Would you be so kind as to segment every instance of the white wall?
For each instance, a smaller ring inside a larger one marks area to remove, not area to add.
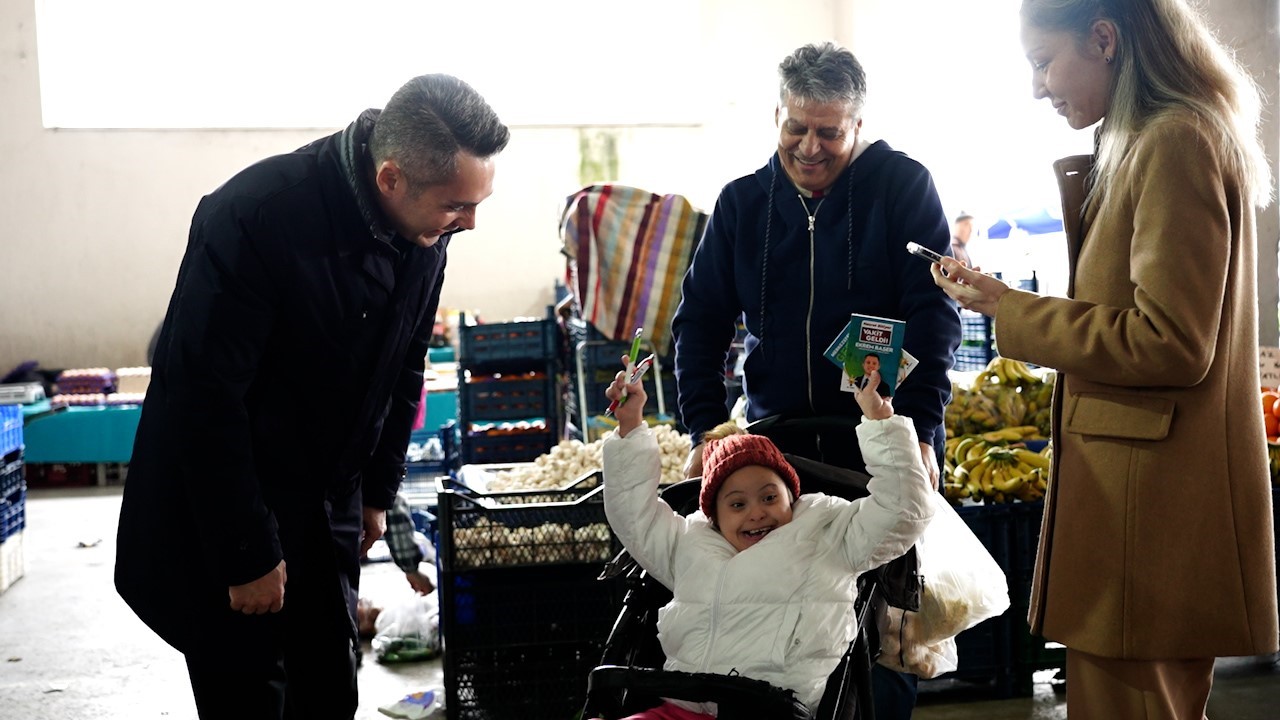
[[[242,167],[266,155],[291,150],[330,130],[45,131],[41,119],[33,0],[0,0],[0,181],[0,373],[29,358],[47,368],[142,365],[147,341],[162,317],[185,244],[188,222],[198,199]],[[1031,150],[992,143],[989,138],[1009,118],[981,107],[988,89],[974,90],[971,106],[949,57],[990,52],[985,62],[1008,63],[1007,27],[997,30],[954,8],[973,5],[946,0],[901,3],[890,0],[702,0],[703,44],[674,50],[690,55],[689,74],[671,81],[697,84],[706,94],[704,123],[694,127],[619,127],[619,181],[657,192],[682,194],[708,210],[722,184],[761,165],[773,148],[777,61],[799,44],[831,38],[849,45],[867,66],[871,91],[866,130],[924,161],[934,172],[949,211],[967,206],[972,187],[1028,187],[1040,164],[1020,166]],[[580,186],[577,128],[515,127],[512,142],[499,159],[496,193],[480,209],[478,230],[460,236],[453,246],[442,305],[479,310],[492,319],[541,314],[564,270],[557,229],[562,201]],[[1277,47],[1274,0],[1210,0],[1210,11],[1245,37],[1245,54],[1275,71]],[[1277,219],[1274,205],[1261,220],[1263,278],[1264,342],[1275,343]],[[955,27],[957,47],[939,46],[937,27]],[[1273,99],[1278,94],[1274,73],[1263,81]],[[1044,108],[1035,107],[1035,118],[1058,119]],[[1035,147],[1034,151],[1055,156],[1058,147]],[[999,0],[1014,15],[1017,0]]]

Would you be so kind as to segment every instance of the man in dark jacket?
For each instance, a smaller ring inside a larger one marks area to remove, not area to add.
[[[156,348],[152,376],[135,442],[119,525],[115,587],[144,622],[185,656],[201,718],[352,717],[357,709],[355,616],[360,556],[385,530],[385,514],[398,490],[444,274],[447,247],[453,233],[474,227],[476,206],[492,193],[493,159],[506,145],[510,132],[473,88],[448,75],[427,75],[406,82],[382,111],[368,110],[343,131],[246,168],[200,202]]]
[[[830,43],[801,47],[780,64],[780,100],[774,115],[780,131],[778,150],[759,171],[729,183],[721,193],[685,277],[682,299],[673,321],[679,410],[695,442],[686,470],[690,478],[701,474],[701,434],[726,420],[725,359],[739,321],[746,327],[744,382],[747,419],[832,416],[855,419],[861,415],[852,393],[841,391],[843,371],[822,355],[855,313],[906,321],[904,348],[920,362],[893,395],[894,411],[913,420],[922,456],[936,486],[939,458],[944,440],[943,413],[951,394],[948,373],[962,331],[955,303],[932,286],[928,265],[905,250],[909,240],[946,254],[949,247],[949,227],[930,175],[924,167],[880,141],[872,144],[860,137],[866,88],[862,67],[850,52]],[[866,469],[852,431],[847,426],[818,434],[810,430],[770,435],[784,451],[855,470]],[[887,669],[876,666],[877,717],[886,720],[909,717],[914,703],[914,677],[882,679]]]

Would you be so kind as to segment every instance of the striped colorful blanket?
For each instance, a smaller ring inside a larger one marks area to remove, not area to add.
[[[570,283],[584,319],[613,340],[630,340],[636,327],[644,327],[644,333],[659,354],[668,355],[671,349],[671,322],[681,296],[681,283],[693,252],[700,239],[708,217],[679,195],[660,195],[627,186],[608,184],[588,186],[569,197],[561,221],[561,235],[569,265]]]

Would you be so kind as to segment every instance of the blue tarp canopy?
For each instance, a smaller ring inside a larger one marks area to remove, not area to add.
[[[1029,234],[1042,234],[1063,231],[1062,219],[1052,216],[1044,207],[1001,216],[1000,220],[988,228],[986,234],[990,238],[1007,238],[1015,227]]]

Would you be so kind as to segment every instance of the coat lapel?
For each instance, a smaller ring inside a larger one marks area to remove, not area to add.
[[[1074,295],[1075,266],[1087,231],[1088,220],[1085,205],[1088,194],[1088,180],[1092,167],[1093,156],[1089,155],[1078,155],[1060,159],[1053,164],[1062,200],[1064,229],[1066,234],[1069,265],[1069,283],[1067,293],[1069,297]]]

